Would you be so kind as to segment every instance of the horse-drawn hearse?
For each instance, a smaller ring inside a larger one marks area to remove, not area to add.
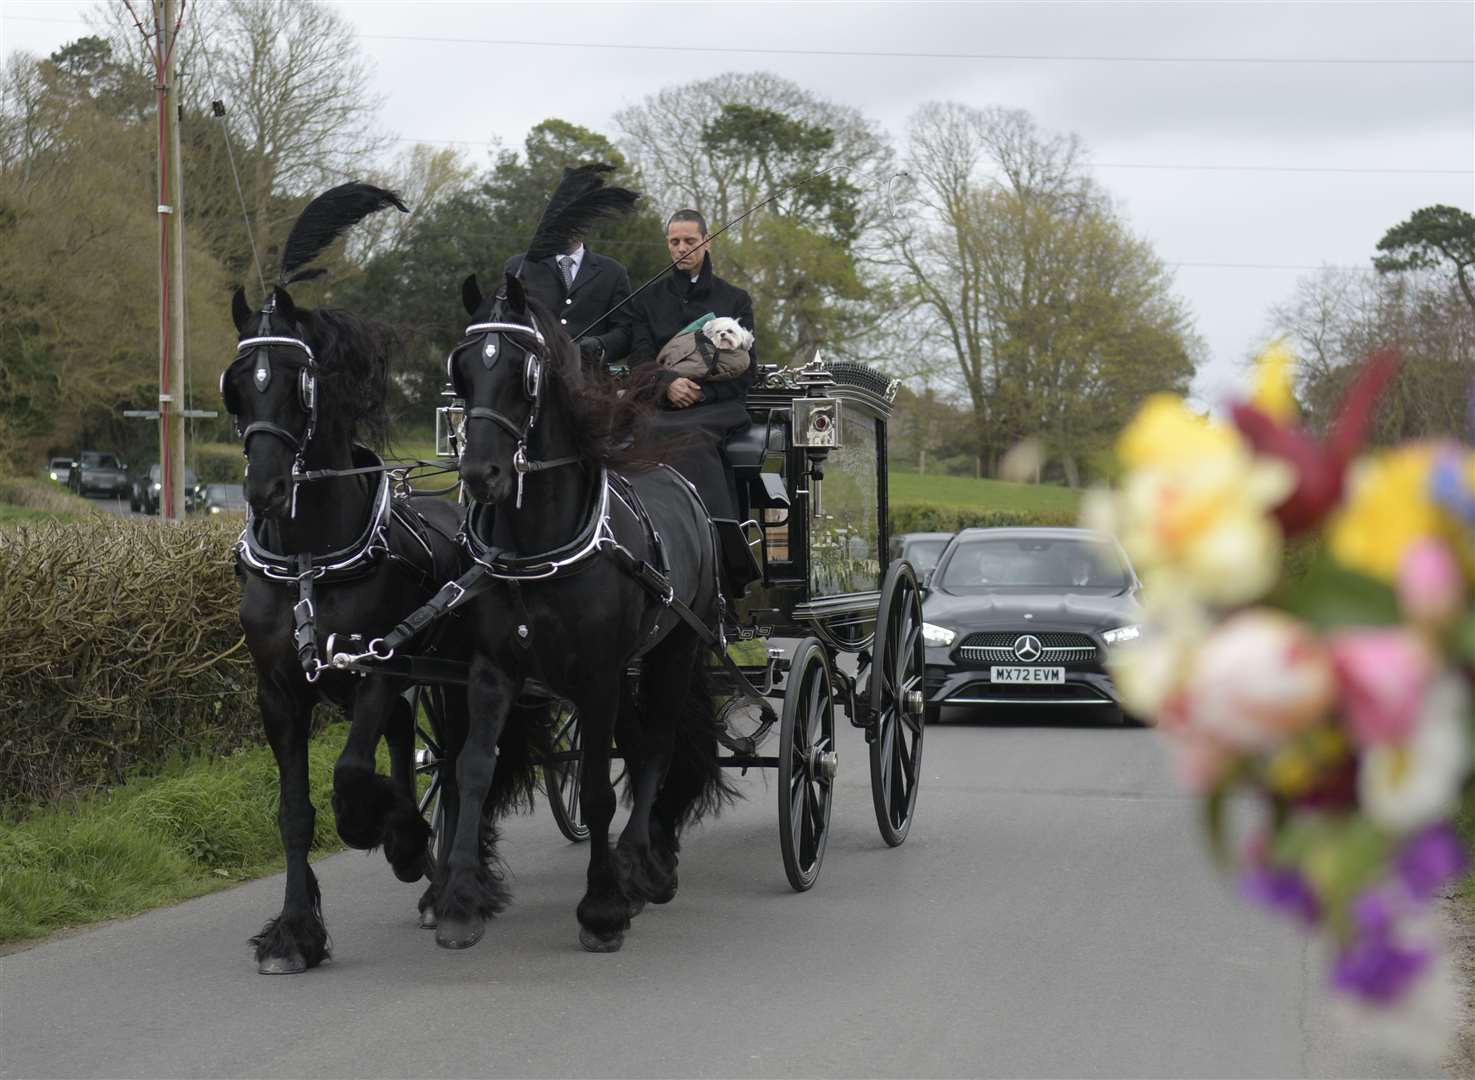
[[[345,185],[311,203],[284,248],[283,281],[255,312],[237,292],[238,356],[222,375],[221,392],[244,437],[251,516],[237,546],[244,632],[255,663],[262,716],[282,773],[281,827],[288,860],[285,906],[253,941],[262,972],[303,971],[328,955],[317,883],[306,858],[315,816],[306,791],[306,740],[313,703],[326,698],[347,708],[352,725],[333,777],[337,831],[351,847],[381,847],[401,880],[431,879],[420,904],[421,922],[449,949],[473,946],[508,898],[495,856],[498,816],[542,789],[565,836],[590,840],[588,888],[578,907],[581,945],[592,951],[616,950],[642,906],[673,899],[681,831],[734,793],[723,769],[775,768],[782,858],[789,883],[800,892],[814,885],[825,853],[838,762],[835,711],[866,733],[875,817],[887,845],[905,841],[916,805],[924,727],[920,592],[907,562],[887,563],[886,425],[896,384],[868,366],[844,362],[762,367],[747,398],[752,425],[726,445],[740,520],[712,522],[693,486],[661,461],[662,442],[645,438],[638,394],[586,369],[572,340],[511,274],[489,296],[469,277],[461,299],[472,321],[447,361],[449,403],[436,416],[441,461],[388,465],[360,442],[382,432],[390,344],[369,323],[337,311],[297,309],[286,289],[291,274],[352,222],[397,199],[367,185]],[[567,174],[531,247],[563,239],[612,203],[601,177],[581,169]],[[456,500],[417,493],[414,485],[435,473],[452,473]],[[632,810],[616,845],[608,841],[620,781]],[[378,775],[373,758],[381,738],[390,747],[390,776]]]
[[[834,728],[836,708],[867,735],[874,807],[881,835],[891,846],[904,842],[915,806],[923,730],[920,593],[909,563],[885,564],[887,504],[886,433],[896,382],[862,363],[813,361],[803,367],[762,366],[749,402],[752,425],[724,448],[743,516],[740,549],[727,556],[753,562],[753,581],[722,626],[722,639],[740,659],[733,669],[714,664],[712,675],[725,704],[718,714],[723,767],[777,769],[781,852],[788,881],[799,892],[814,885],[825,850],[838,757]],[[547,700],[555,713],[553,751],[542,764],[546,794],[559,830],[574,843],[588,838],[579,809],[578,769],[582,744],[577,712],[534,685],[529,694]],[[437,833],[442,811],[439,748],[433,733],[421,724],[418,768],[433,778],[420,803]],[[448,387],[453,403],[437,410],[437,453],[455,460],[464,441],[465,406]],[[436,708],[424,687],[410,691],[421,710]],[[765,711],[758,698],[781,700],[781,710]],[[841,654],[856,657],[853,672],[840,663]],[[794,642],[789,648],[774,647],[777,638]],[[777,753],[765,745],[777,734]]]

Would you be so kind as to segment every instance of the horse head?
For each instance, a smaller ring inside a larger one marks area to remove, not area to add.
[[[528,444],[536,429],[545,394],[544,380],[552,350],[558,344],[549,320],[537,316],[520,279],[508,273],[502,288],[492,297],[484,297],[473,274],[463,284],[463,303],[472,319],[463,342],[447,358],[447,377],[465,404],[465,447],[461,460],[461,476],[472,499],[490,505],[505,501],[514,493],[519,472],[527,465]]]
[[[256,518],[273,519],[287,515],[292,504],[293,470],[300,470],[320,426],[317,324],[312,311],[298,309],[285,289],[277,287],[260,310],[253,313],[241,288],[233,295],[232,313],[239,335],[236,357],[221,374],[220,389],[225,406],[243,439],[246,462],[245,494]]]

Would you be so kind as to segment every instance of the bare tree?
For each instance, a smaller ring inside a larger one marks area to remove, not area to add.
[[[1388,277],[1342,269],[1327,268],[1299,279],[1294,295],[1269,311],[1267,335],[1285,339],[1300,360],[1297,389],[1310,427],[1324,431],[1333,420],[1339,400],[1364,359],[1385,344],[1398,344],[1404,357],[1401,372],[1385,394],[1376,419],[1375,436],[1379,442],[1434,436],[1459,436],[1464,432],[1475,379],[1475,330],[1458,283],[1440,268],[1412,270]]]
[[[887,231],[894,269],[933,333],[949,341],[958,379],[971,404],[978,472],[993,472],[1004,449],[1026,436],[1040,436],[1061,462],[1068,483],[1079,481],[1081,460],[1147,391],[1182,387],[1192,373],[1197,345],[1189,333],[1187,314],[1171,293],[1171,279],[1146,243],[1132,236],[1082,169],[1083,148],[1075,136],[1046,133],[1023,111],[934,102],[920,109],[911,120],[907,160],[910,175],[895,195],[903,210],[889,219]]]
[[[189,5],[180,38],[185,110],[204,116],[212,99],[224,103],[256,246],[264,259],[301,207],[301,197],[364,173],[389,141],[374,126],[381,99],[372,93],[369,66],[356,43],[350,22],[327,4],[302,0],[220,0]],[[111,41],[116,56],[129,56],[143,70],[146,56],[138,30],[122,5],[103,4],[93,11],[92,22]]]

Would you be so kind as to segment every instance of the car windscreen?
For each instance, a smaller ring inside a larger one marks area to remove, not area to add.
[[[962,541],[950,557],[942,574],[941,587],[954,592],[1018,589],[1035,591],[1085,589],[1119,591],[1128,586],[1128,573],[1114,545],[1106,541],[1084,538],[996,538]]]
[[[948,541],[944,539],[934,540],[914,541],[906,547],[906,556],[918,574],[924,573],[936,565],[939,558]]]
[[[237,484],[214,483],[207,486],[207,496],[212,499],[222,501],[227,501],[231,500],[244,501],[243,485]]]
[[[116,469],[118,466],[116,458],[112,454],[98,453],[83,453],[81,460],[82,464],[90,467],[99,468]]]

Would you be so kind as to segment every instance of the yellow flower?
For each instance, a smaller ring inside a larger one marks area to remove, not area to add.
[[[1116,452],[1121,464],[1128,469],[1138,469],[1180,461],[1233,454],[1243,444],[1232,428],[1192,411],[1179,396],[1161,393],[1149,397],[1117,441]]]
[[[1287,424],[1296,419],[1299,411],[1293,392],[1293,372],[1295,357],[1282,342],[1276,342],[1267,348],[1257,359],[1255,380],[1251,400],[1252,404],[1277,421]]]
[[[1289,468],[1280,462],[1255,458],[1235,429],[1194,412],[1177,396],[1162,394],[1149,397],[1117,442],[1118,457],[1128,469],[1116,496],[1098,495],[1083,503],[1083,520],[1088,526],[1117,534],[1135,564],[1150,594],[1166,596],[1183,593],[1189,598],[1230,605],[1250,601],[1264,594],[1278,578],[1283,536],[1270,511],[1288,494],[1295,480]]]
[[[1349,478],[1349,494],[1329,525],[1329,547],[1334,558],[1347,568],[1393,583],[1405,554],[1418,541],[1431,538],[1446,541],[1463,554],[1468,567],[1472,555],[1457,523],[1430,497],[1431,470],[1441,448],[1431,443],[1410,443],[1358,462]]]

